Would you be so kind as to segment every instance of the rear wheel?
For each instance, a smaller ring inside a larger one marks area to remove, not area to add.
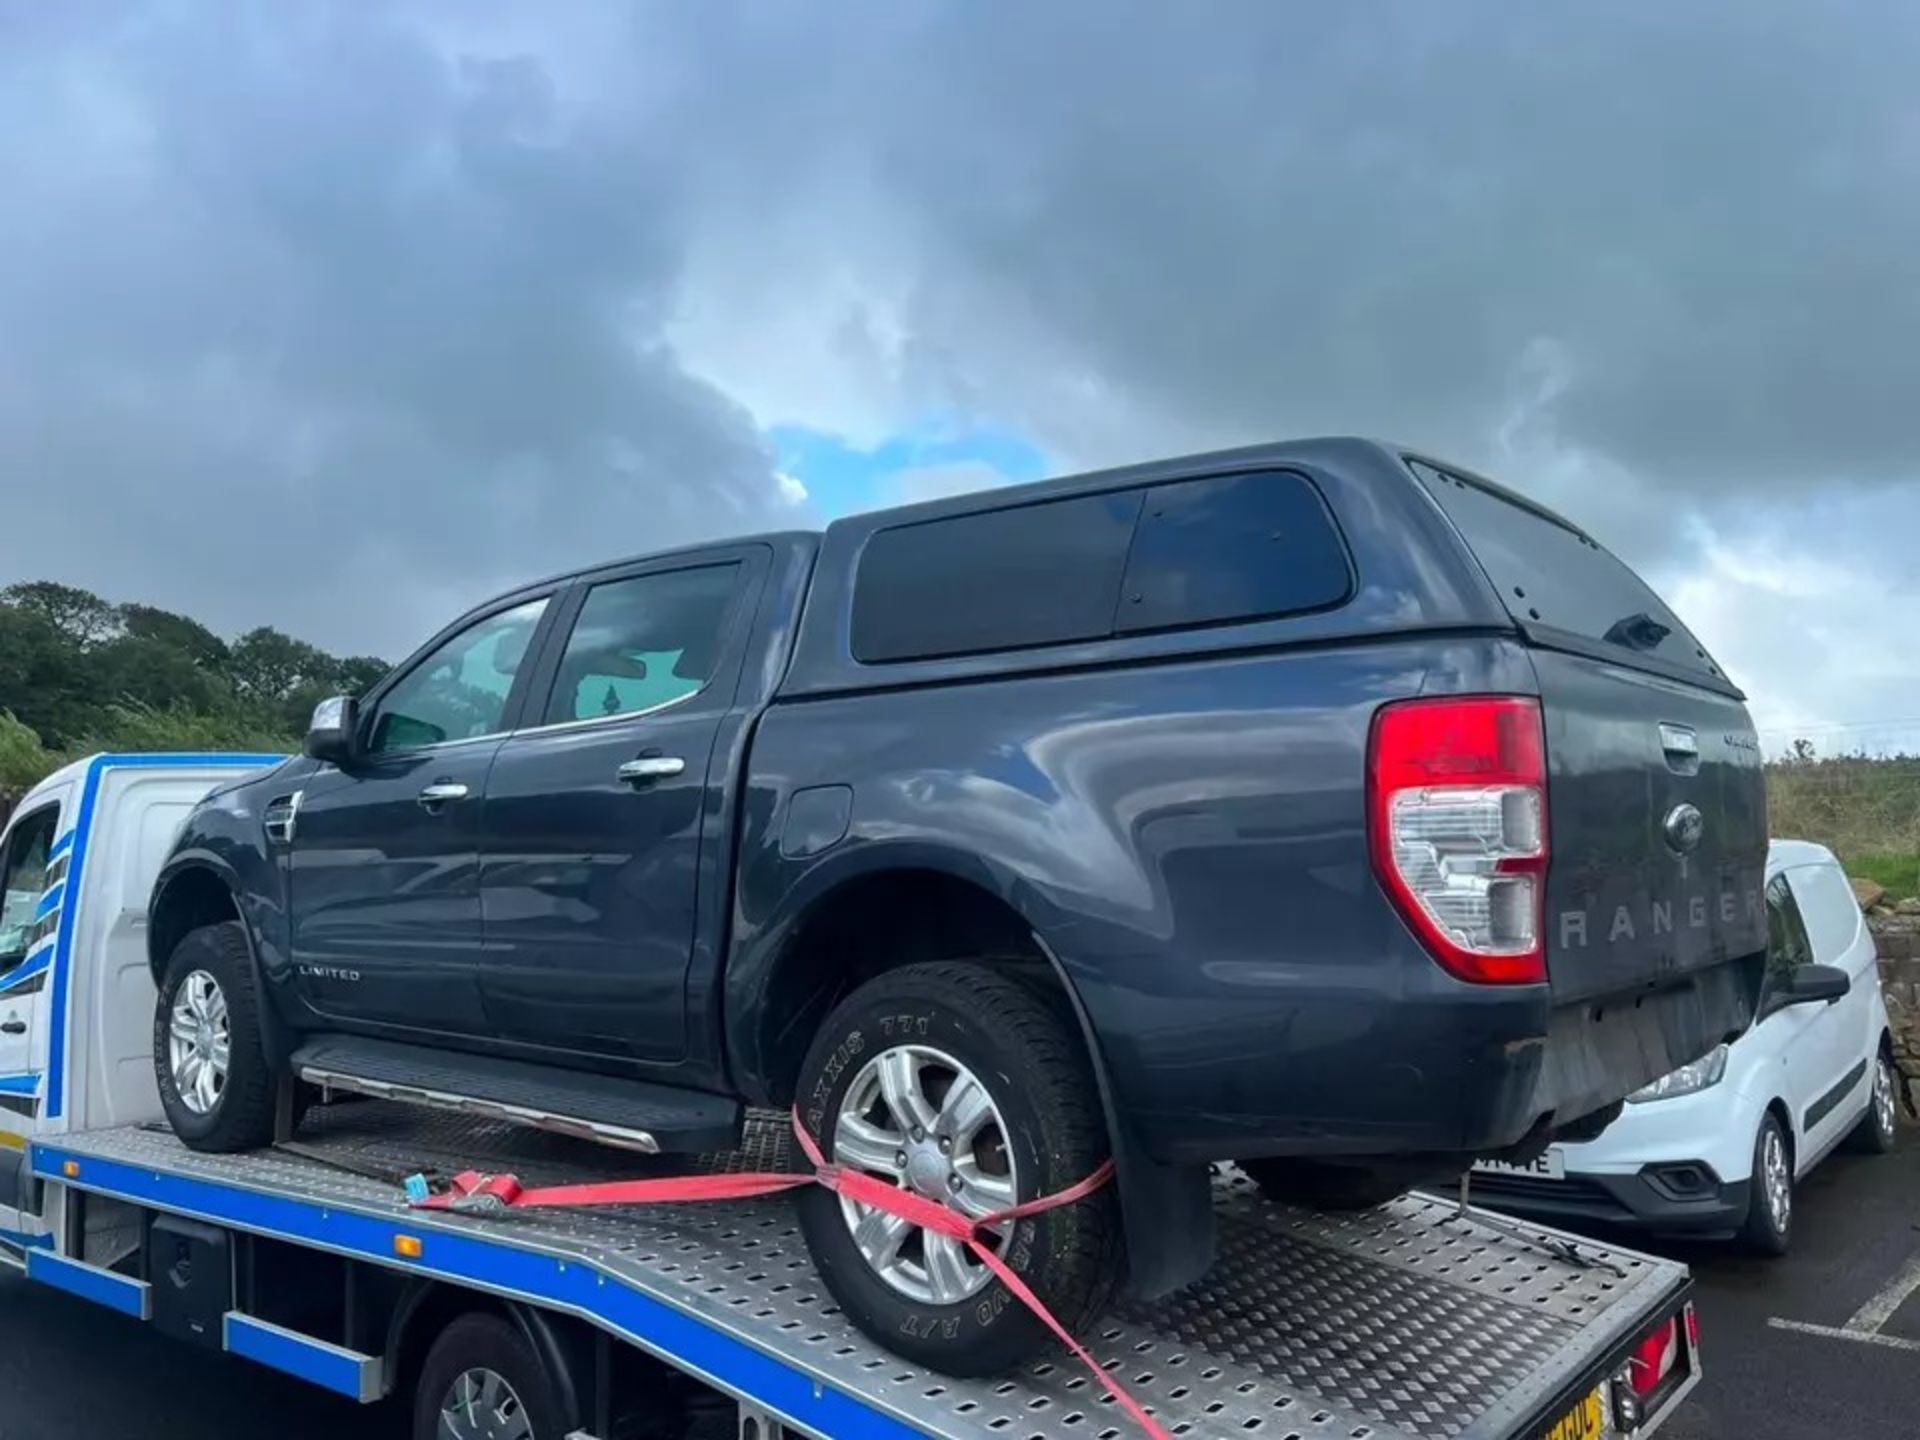
[[[273,1140],[274,1077],[260,1043],[259,1004],[250,952],[239,924],[230,922],[191,931],[177,944],[160,983],[154,1018],[154,1065],[163,1109],[173,1130],[191,1149],[227,1153],[260,1147]]]
[[[427,1354],[415,1392],[412,1440],[561,1440],[573,1427],[573,1419],[566,1414],[557,1383],[523,1336],[507,1321],[493,1314],[475,1313],[462,1316],[448,1325]]]
[[[1849,1147],[1860,1152],[1876,1154],[1888,1153],[1894,1148],[1897,1138],[1899,1073],[1890,1055],[1884,1048],[1875,1054],[1872,1091],[1868,1110],[1846,1140]]]
[[[944,962],[905,966],[861,986],[829,1015],[803,1063],[798,1093],[801,1118],[828,1158],[978,1218],[1073,1185],[1107,1159],[1107,1138],[1090,1068],[1068,1016],[1021,982],[982,966]],[[907,1359],[953,1375],[997,1374],[1029,1358],[1052,1343],[1044,1327],[973,1252],[960,1242],[816,1187],[799,1197],[801,1225],[827,1287],[854,1324]],[[1083,1329],[1103,1312],[1119,1270],[1119,1223],[1114,1191],[1109,1187],[1075,1204],[994,1226],[982,1236],[1069,1330]]]
[[[1777,1256],[1785,1254],[1790,1246],[1793,1215],[1793,1163],[1790,1143],[1777,1117],[1770,1111],[1765,1114],[1756,1137],[1749,1189],[1749,1209],[1741,1236],[1746,1245],[1758,1253]]]

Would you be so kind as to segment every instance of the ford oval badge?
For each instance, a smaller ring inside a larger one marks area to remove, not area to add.
[[[1704,817],[1698,808],[1690,803],[1682,803],[1672,808],[1665,818],[1663,827],[1666,843],[1677,854],[1684,855],[1696,850],[1704,834]]]

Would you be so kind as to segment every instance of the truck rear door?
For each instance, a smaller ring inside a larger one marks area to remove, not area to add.
[[[1541,695],[1547,748],[1550,862],[1545,910],[1548,967],[1556,1007],[1670,988],[1692,977],[1699,1007],[1663,1048],[1657,1035],[1642,1037],[1653,1049],[1707,1047],[1752,1018],[1766,942],[1763,890],[1767,837],[1761,755],[1742,695],[1677,618],[1632,571],[1577,528],[1499,487],[1416,461],[1412,466],[1464,537],[1530,646]],[[1694,1059],[1654,1053],[1647,1063]]]

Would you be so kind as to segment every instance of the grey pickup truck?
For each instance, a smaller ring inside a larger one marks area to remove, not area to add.
[[[1192,1279],[1212,1257],[1207,1165],[1237,1160],[1276,1197],[1349,1206],[1605,1125],[1624,1096],[1746,1027],[1762,981],[1766,823],[1759,750],[1740,692],[1650,588],[1574,524],[1475,474],[1386,444],[1346,439],[1273,444],[983,493],[585,569],[502,594],[451,624],[364,696],[322,704],[303,755],[214,794],[189,817],[151,899],[157,1073],[171,1124],[191,1146],[222,1151],[265,1144],[314,1086],[451,1106],[664,1153],[728,1148],[748,1106],[791,1107],[830,1158],[980,1217],[1070,1185],[1114,1157],[1118,1183],[1073,1205],[992,1225],[991,1243],[1068,1324],[1086,1324],[1122,1280],[1149,1294]],[[1045,1341],[1037,1322],[954,1240],[818,1189],[800,1199],[807,1239],[845,1312],[897,1351],[956,1374],[1003,1368]]]

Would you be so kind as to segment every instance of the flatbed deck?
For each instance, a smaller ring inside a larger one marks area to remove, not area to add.
[[[827,1437],[941,1436],[951,1440],[1120,1439],[1134,1428],[1094,1379],[1064,1354],[1000,1379],[960,1381],[910,1365],[864,1339],[835,1309],[807,1256],[789,1199],[584,1210],[522,1210],[489,1217],[408,1210],[392,1177],[413,1170],[505,1170],[538,1184],[677,1172],[670,1164],[528,1130],[375,1101],[318,1107],[301,1128],[301,1150],[214,1157],[189,1151],[161,1126],[102,1130],[34,1141],[31,1166],[50,1185],[424,1275],[575,1315],[801,1431]],[[1325,1216],[1272,1205],[1235,1171],[1215,1176],[1220,1259],[1206,1279],[1158,1303],[1122,1305],[1089,1338],[1094,1354],[1175,1436],[1256,1436],[1266,1440],[1532,1440],[1619,1366],[1647,1325],[1680,1305],[1689,1284],[1683,1265],[1579,1239],[1580,1264],[1528,1238],[1558,1232],[1490,1227],[1449,1200],[1415,1195],[1364,1215]],[[782,1119],[755,1117],[742,1149],[699,1162],[705,1169],[795,1169]],[[40,1266],[81,1261],[77,1229]]]

